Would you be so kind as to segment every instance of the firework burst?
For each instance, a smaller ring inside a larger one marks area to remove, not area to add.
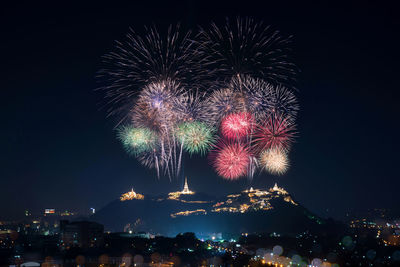
[[[277,113],[282,114],[294,120],[296,117],[299,107],[295,94],[287,88],[281,85],[273,85],[261,79],[253,78],[248,75],[237,75],[232,78],[228,86],[230,89],[238,95],[242,95],[242,97],[244,104],[242,104],[248,112],[252,113],[257,118],[261,120],[273,113]]]
[[[247,75],[237,75],[232,78],[228,86],[233,92],[236,92],[238,103],[239,101],[244,110],[253,114],[256,119],[262,119],[272,104],[270,102],[273,86],[260,79],[255,79]]]
[[[169,80],[156,83],[152,83],[146,86],[142,91],[139,96],[135,106],[131,112],[131,118],[134,125],[138,127],[147,127],[160,132],[168,130],[177,118],[176,114],[173,109],[176,101],[182,97],[182,88],[175,82]]]
[[[197,121],[208,122],[209,117],[206,111],[206,107],[204,99],[204,94],[199,94],[201,93],[197,92],[188,92],[181,95],[181,97],[175,99],[174,105],[172,111],[176,116],[179,122],[186,122]]]
[[[220,142],[215,149],[211,155],[211,158],[213,158],[213,164],[218,174],[225,179],[230,180],[235,180],[243,176],[247,173],[251,157],[248,147],[238,142],[230,143]]]
[[[288,158],[286,153],[283,151],[279,149],[273,148],[274,149],[270,149],[263,151],[260,155],[260,163],[262,167],[272,174],[279,175],[280,175],[286,172],[289,166]]]
[[[224,117],[221,123],[221,132],[224,137],[230,139],[240,139],[250,135],[254,127],[255,123],[253,116],[249,113],[245,112],[237,113],[228,115]]]
[[[213,124],[218,125],[221,119],[225,116],[229,114],[242,111],[244,107],[241,104],[236,95],[236,92],[228,88],[226,89],[220,89],[215,91],[210,95],[206,101],[207,107],[207,113],[210,118],[210,122],[213,122]]]
[[[179,139],[183,145],[184,149],[190,154],[198,153],[204,155],[211,148],[215,141],[215,131],[213,128],[202,122],[193,121],[195,122],[190,122],[184,123],[178,126],[178,135],[177,133]]]
[[[256,128],[253,141],[253,147],[255,151],[259,151],[269,149],[280,149],[284,151],[288,151],[293,140],[295,135],[295,126],[292,121],[287,118],[277,114],[270,115],[265,122]]]
[[[155,133],[148,129],[144,128],[134,128],[130,126],[121,126],[118,131],[118,137],[121,141],[128,153],[134,155],[138,155],[141,153],[150,151],[154,146],[156,141],[156,137]]]
[[[266,111],[266,115],[270,115],[274,113],[282,114],[282,115],[287,117],[288,120],[294,121],[297,115],[299,109],[299,105],[297,99],[295,95],[292,91],[285,87],[280,85],[271,87],[270,93],[267,98],[268,98],[269,107]]]

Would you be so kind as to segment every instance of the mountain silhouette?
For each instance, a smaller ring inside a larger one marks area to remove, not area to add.
[[[183,191],[173,192],[167,195],[155,196],[137,194],[133,190],[123,195],[120,200],[116,200],[110,203],[93,215],[91,219],[105,225],[105,230],[118,231],[148,232],[171,236],[185,232],[193,232],[200,236],[207,236],[217,233],[235,235],[242,233],[274,233],[295,234],[310,230],[317,231],[321,230],[326,221],[312,213],[295,201],[287,191],[277,186],[264,190],[252,188],[220,198],[190,191],[186,183]]]

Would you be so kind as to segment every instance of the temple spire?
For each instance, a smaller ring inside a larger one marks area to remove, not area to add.
[[[196,193],[192,191],[190,191],[187,181],[187,177],[185,177],[185,181],[183,190],[181,191],[174,192],[170,192],[168,195],[168,199],[172,199],[177,200],[179,199],[181,195],[191,195]]]
[[[273,188],[273,190],[277,191],[279,188],[277,185],[277,184],[276,182]]]
[[[189,189],[187,182],[187,177],[185,177],[185,181],[184,188],[182,192],[182,193],[186,194],[191,192]]]

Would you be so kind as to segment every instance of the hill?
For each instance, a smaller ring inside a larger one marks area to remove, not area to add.
[[[133,191],[124,194],[120,200],[115,200],[93,215],[92,219],[105,225],[105,228],[111,231],[129,231],[138,232],[142,231],[166,235],[175,235],[181,232],[194,232],[199,236],[207,236],[217,233],[236,235],[242,233],[263,233],[272,232],[290,234],[296,234],[311,229],[318,230],[325,221],[313,214],[293,200],[289,193],[276,185],[272,188],[265,190],[251,188],[235,194],[230,194],[223,198],[218,198],[204,194],[191,192],[186,183],[183,191],[174,192],[161,196],[150,196],[138,194]]]

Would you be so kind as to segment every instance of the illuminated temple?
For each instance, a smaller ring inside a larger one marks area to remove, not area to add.
[[[168,199],[172,199],[177,200],[182,195],[192,195],[196,193],[192,191],[191,192],[188,186],[187,179],[187,177],[185,177],[185,182],[184,187],[182,191],[172,192],[168,194]]]
[[[285,189],[278,187],[276,183],[273,187],[267,190],[254,189],[251,187],[250,189],[242,191],[240,194],[234,194],[228,195],[226,200],[215,203],[213,206],[212,212],[229,212],[234,213],[238,212],[243,213],[247,212],[251,210],[255,211],[260,210],[269,210],[274,209],[270,202],[273,198],[283,198],[283,200],[290,203],[294,205],[299,205],[295,203],[289,194]]]
[[[213,190],[202,192],[200,188],[193,188],[190,178],[182,176],[175,191],[158,194],[140,194],[132,189],[121,193],[118,198],[94,214],[93,218],[104,224],[110,229],[122,229],[128,224],[126,231],[144,232],[153,232],[173,236],[181,232],[195,232],[204,235],[216,233],[226,233],[257,232],[285,231],[281,229],[288,229],[294,233],[305,231],[309,225],[323,222],[320,218],[305,209],[292,196],[290,190],[278,184],[272,183],[262,187],[248,187],[219,196],[209,195]]]
[[[205,215],[209,212],[216,213],[224,212],[233,213],[245,213],[251,211],[266,211],[274,209],[273,205],[271,204],[271,200],[278,198],[282,199],[284,201],[296,206],[298,205],[284,188],[280,187],[275,183],[273,187],[264,190],[251,188],[236,194],[227,195],[225,199],[222,200],[200,199],[204,196],[195,196],[195,192],[189,189],[187,178],[186,177],[182,191],[170,192],[166,198],[159,198],[157,201],[171,200],[189,204],[189,205],[196,204],[203,204],[206,206],[187,206],[187,210],[182,210],[169,214],[173,218],[182,216],[197,215]],[[120,201],[135,200],[144,200],[144,195],[135,192],[132,190],[121,195]]]
[[[137,199],[141,200],[144,199],[144,196],[141,194],[134,192],[133,189],[132,190],[128,192],[121,195],[120,200],[120,201],[124,201],[129,200]]]
[[[271,199],[280,198],[284,201],[296,206],[298,205],[291,197],[289,193],[285,189],[280,187],[275,183],[273,187],[265,190],[255,189],[251,188],[243,191],[241,193],[228,195],[224,201],[213,202],[211,209],[209,211],[216,213],[226,212],[231,213],[245,213],[251,211],[266,211],[274,209],[271,203]],[[208,201],[190,200],[182,199],[182,195],[191,195],[195,192],[190,191],[187,183],[187,179],[185,179],[185,185],[183,190],[181,191],[169,193],[168,199],[189,203],[212,203]],[[198,215],[203,215],[207,214],[207,209],[194,209],[192,210],[185,210],[171,214],[172,219],[179,216]]]

